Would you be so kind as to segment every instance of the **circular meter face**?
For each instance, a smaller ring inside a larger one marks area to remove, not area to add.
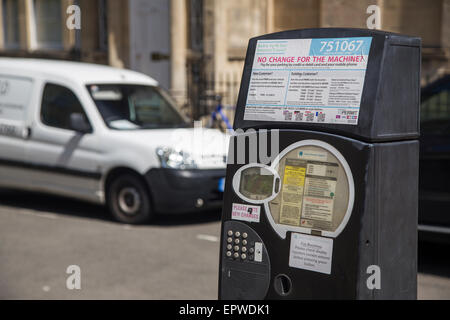
[[[276,198],[269,202],[270,213],[275,223],[290,226],[322,231],[334,233],[342,223],[346,215],[349,203],[349,195],[350,183],[342,162],[329,150],[322,147],[311,145],[304,145],[288,151],[279,161],[275,169],[279,174],[281,181],[281,188]]]
[[[336,148],[322,141],[316,140],[304,140],[293,144],[282,151],[270,166],[254,163],[241,167],[236,173],[233,179],[233,187],[238,196],[245,201],[256,204],[263,204],[269,222],[280,237],[285,238],[288,231],[306,233],[336,238],[345,227],[353,210],[354,194],[354,183],[350,168],[346,160]]]

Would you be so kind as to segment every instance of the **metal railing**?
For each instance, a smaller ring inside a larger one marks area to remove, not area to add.
[[[194,120],[198,120],[206,116],[214,116],[216,120],[220,119],[224,119],[226,127],[229,127],[234,118],[234,112],[240,85],[240,75],[236,74],[226,73],[215,74],[213,73],[207,74],[203,72],[200,67],[193,64],[187,67],[188,77],[187,95],[190,115]]]

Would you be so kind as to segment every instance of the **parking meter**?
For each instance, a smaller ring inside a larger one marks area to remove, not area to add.
[[[249,42],[234,122],[235,135],[231,138],[226,178],[221,233],[219,279],[219,299],[415,299],[417,292],[417,233],[419,125],[421,42],[419,38],[378,31],[340,28],[285,31],[252,38]]]

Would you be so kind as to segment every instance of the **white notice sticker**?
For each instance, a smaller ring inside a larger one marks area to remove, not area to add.
[[[326,274],[331,274],[333,243],[333,239],[321,237],[306,235],[292,232],[291,239],[289,261],[289,266],[295,268],[303,269]]]
[[[266,40],[258,40],[256,47],[245,109],[244,120],[293,122],[326,123],[357,125],[358,121],[361,98],[372,37],[352,37],[346,38],[288,39]]]
[[[232,206],[232,217],[230,217],[234,220],[238,220],[258,223],[260,220],[260,206],[252,206],[243,204],[233,203]]]

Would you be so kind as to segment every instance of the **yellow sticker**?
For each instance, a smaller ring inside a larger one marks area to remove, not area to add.
[[[299,226],[300,222],[302,207],[302,200],[304,189],[306,170],[306,166],[299,166],[285,165],[284,176],[282,188],[280,219],[280,223],[290,225]]]
[[[284,179],[283,181],[284,185],[290,185],[299,187],[303,188],[305,177],[306,172],[306,168],[302,167],[286,165],[285,168],[284,175]]]

